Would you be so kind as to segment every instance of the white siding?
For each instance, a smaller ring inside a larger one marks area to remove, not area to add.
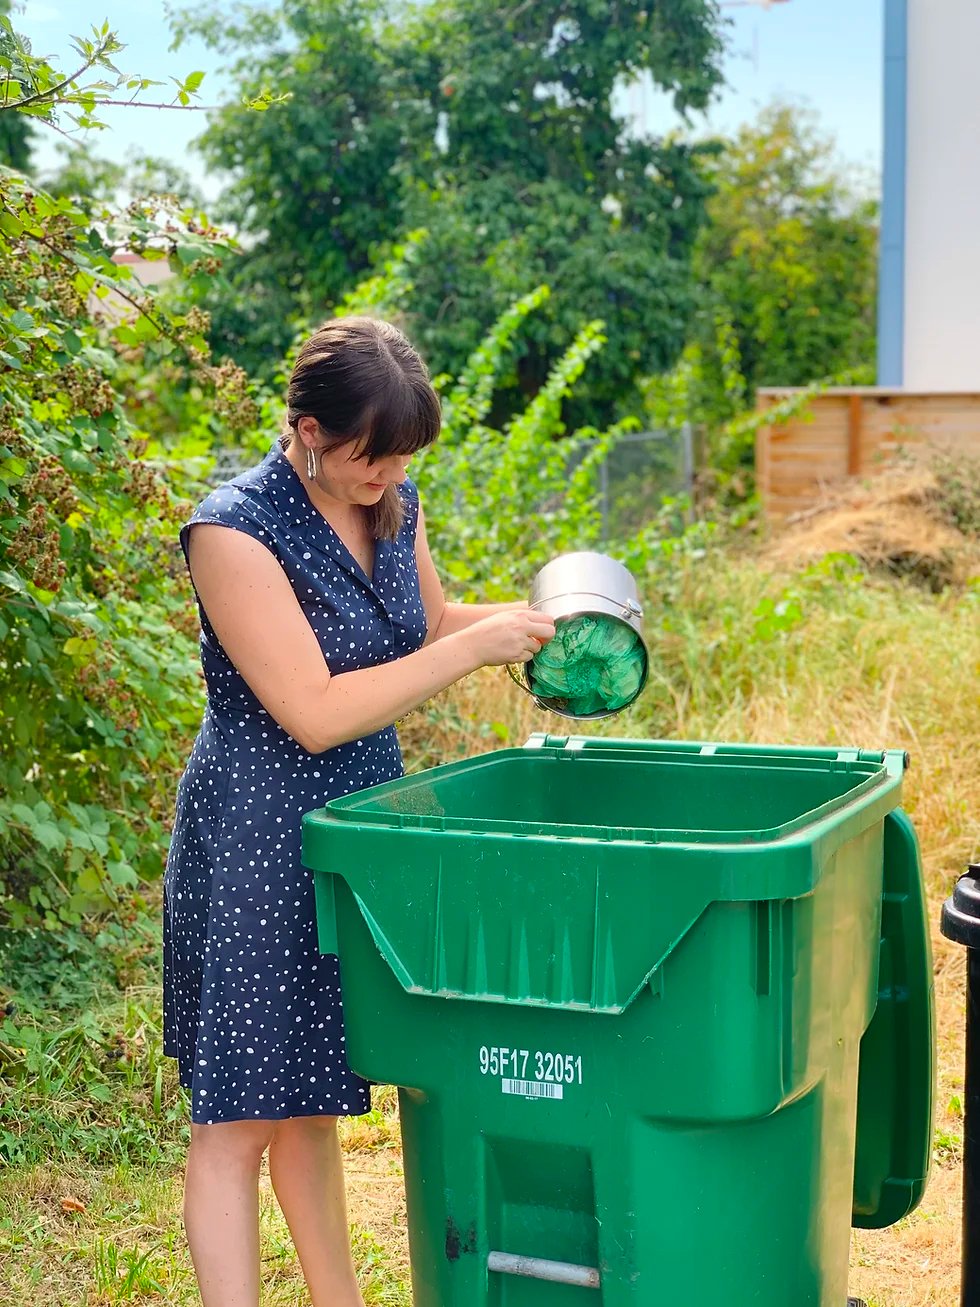
[[[904,385],[911,390],[980,390],[980,0],[908,0],[908,47],[904,337]]]

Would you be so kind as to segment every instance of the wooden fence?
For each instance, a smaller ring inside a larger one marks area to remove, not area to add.
[[[811,398],[800,411],[761,426],[756,439],[756,469],[758,489],[768,515],[781,517],[812,507],[827,487],[851,477],[871,475],[891,462],[899,450],[913,451],[934,448],[980,456],[980,393],[930,393],[871,387],[830,389]],[[757,410],[783,409],[802,394],[800,390],[767,388],[757,391]]]

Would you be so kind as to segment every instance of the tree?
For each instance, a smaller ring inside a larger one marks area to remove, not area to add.
[[[873,363],[875,344],[877,209],[835,160],[833,142],[820,134],[811,115],[795,106],[777,103],[764,110],[756,123],[742,128],[716,155],[710,174],[716,190],[708,205],[709,218],[697,245],[695,264],[699,282],[706,288],[705,323],[711,325],[720,313],[734,328],[744,376],[751,392],[759,385],[796,386]]]
[[[222,51],[241,51],[230,71],[244,95],[273,84],[289,90],[289,101],[267,115],[250,114],[235,101],[213,115],[199,145],[209,165],[230,179],[217,212],[242,234],[245,251],[231,275],[233,295],[208,298],[216,346],[254,372],[267,376],[289,346],[295,314],[321,318],[368,267],[374,250],[401,230],[403,215],[399,170],[412,142],[433,135],[436,123],[427,107],[411,102],[410,71],[403,63],[416,55],[390,31],[387,0],[284,0],[278,9],[244,8],[238,21],[210,6],[198,16],[182,15],[177,37],[194,32]],[[416,123],[419,108],[429,127]]]
[[[533,393],[584,317],[600,316],[609,323],[609,344],[589,376],[595,418],[606,417],[625,399],[637,375],[668,364],[681,347],[692,301],[690,252],[703,214],[704,185],[689,147],[630,138],[611,108],[616,81],[648,70],[682,110],[704,106],[718,78],[719,39],[711,0],[681,0],[653,7],[642,0],[565,0],[557,5],[455,0],[408,7],[385,0],[283,0],[277,11],[253,10],[232,30],[223,15],[187,20],[187,27],[226,49],[248,49],[231,71],[246,94],[268,81],[292,90],[290,103],[260,121],[227,107],[212,120],[201,144],[210,165],[232,173],[226,215],[252,245],[237,274],[244,304],[222,343],[251,363],[249,332],[270,353],[269,320],[295,309],[317,317],[409,228],[426,227],[431,238],[417,253],[409,326],[438,370],[456,370],[507,303],[546,280],[555,292],[534,327],[518,373],[522,390]]]
[[[681,201],[671,210],[665,153],[655,200],[661,213],[638,215],[625,206],[610,212],[594,198],[556,180],[526,184],[502,172],[477,185],[428,195],[410,211],[413,223],[429,232],[413,271],[413,289],[406,319],[411,335],[442,371],[457,372],[486,321],[535,284],[548,284],[553,294],[546,307],[527,324],[508,381],[498,393],[505,409],[539,390],[555,358],[574,336],[583,314],[604,315],[608,344],[591,368],[583,392],[569,411],[570,421],[602,423],[632,409],[637,377],[669,367],[683,345],[696,300],[686,256],[697,230],[694,206]],[[679,154],[676,169],[689,181],[690,157]],[[640,208],[641,198],[634,195],[631,207]]]

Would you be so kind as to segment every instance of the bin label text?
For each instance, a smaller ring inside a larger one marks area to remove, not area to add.
[[[508,1046],[483,1046],[479,1049],[479,1067],[481,1075],[500,1076],[502,1092],[530,1097],[562,1099],[564,1085],[583,1084],[582,1056],[569,1053],[524,1049]]]

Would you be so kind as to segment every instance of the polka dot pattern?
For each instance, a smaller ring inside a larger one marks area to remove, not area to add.
[[[208,695],[204,720],[178,788],[175,820],[164,883],[164,1049],[178,1060],[181,1083],[190,1091],[195,1123],[362,1113],[370,1109],[368,1087],[346,1064],[338,958],[318,954],[312,876],[300,863],[300,816],[328,800],[401,775],[402,761],[394,726],[316,755],[305,750],[269,716],[230,661],[201,609],[201,654]],[[315,633],[331,674],[382,664],[420,648],[427,632],[415,558],[418,495],[411,481],[399,488],[407,514],[396,540],[377,542],[373,574],[369,578],[313,504],[277,442],[263,463],[209,494],[180,533],[186,555],[189,528],[198,523],[220,524],[247,533],[268,548],[280,562]]]

